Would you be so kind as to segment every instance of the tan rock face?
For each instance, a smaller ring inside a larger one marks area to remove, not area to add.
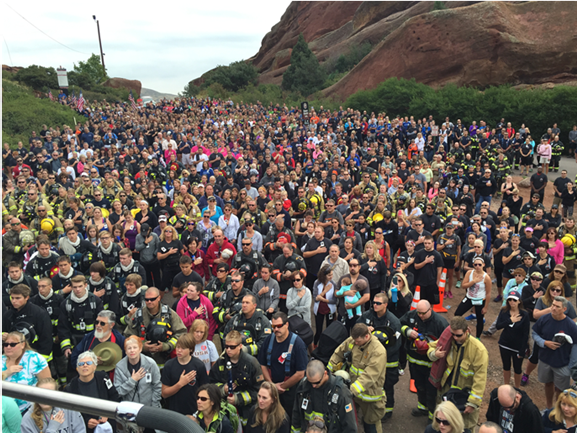
[[[130,80],[122,78],[110,78],[101,85],[113,88],[125,88],[132,91],[135,97],[141,93],[142,85],[141,81],[135,80]]]

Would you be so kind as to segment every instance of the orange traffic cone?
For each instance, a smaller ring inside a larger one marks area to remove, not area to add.
[[[410,392],[415,393],[417,393],[417,390],[415,385],[415,381],[416,380],[412,379],[410,381]]]
[[[417,304],[420,300],[420,286],[416,286],[415,294],[414,295],[410,310],[416,310],[417,306]]]
[[[437,312],[438,313],[445,313],[449,310],[443,307],[444,294],[446,283],[447,270],[448,269],[444,268],[439,282],[439,300],[440,300],[439,304],[437,304],[433,305],[433,311]]]

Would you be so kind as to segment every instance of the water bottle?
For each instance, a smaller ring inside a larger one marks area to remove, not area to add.
[[[394,304],[397,304],[398,298],[398,291],[397,287],[392,287],[391,290],[391,299]]]

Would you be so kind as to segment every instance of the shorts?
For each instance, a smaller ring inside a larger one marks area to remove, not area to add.
[[[539,160],[540,164],[549,164],[550,162],[550,158],[542,157],[541,156]]]
[[[531,165],[533,160],[533,157],[531,156],[527,156],[529,157],[522,157],[522,165]]]
[[[539,382],[544,383],[549,383],[553,382],[558,390],[563,390],[568,389],[571,384],[571,377],[570,368],[566,366],[558,368],[551,367],[550,365],[543,362],[539,360],[538,369],[538,378]]]
[[[186,154],[182,154],[182,161],[183,165],[187,166],[191,166],[193,162],[190,153]]]
[[[450,270],[455,268],[456,261],[456,257],[449,256],[447,257],[443,257],[444,267],[448,270]]]

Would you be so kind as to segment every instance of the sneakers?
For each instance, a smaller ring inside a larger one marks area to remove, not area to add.
[[[446,298],[452,299],[453,297],[453,296],[452,292],[447,292],[446,294]]]
[[[417,408],[413,408],[411,411],[411,415],[415,417],[428,417],[428,411]]]
[[[472,314],[468,316],[464,319],[468,321],[474,320],[476,319],[476,315],[474,314]]]
[[[456,286],[456,288],[460,288],[461,286],[461,281],[457,281]]]
[[[405,373],[404,369],[399,369],[398,372],[400,376],[403,376]]]
[[[488,331],[484,331],[483,330],[482,335],[485,336],[489,337],[493,335],[493,333],[491,333],[491,332],[487,330]]]
[[[527,374],[523,373],[521,381],[521,386],[525,386],[527,385],[529,380],[529,376]]]
[[[501,302],[503,298],[501,297],[503,296],[499,295],[493,299],[493,302]]]

